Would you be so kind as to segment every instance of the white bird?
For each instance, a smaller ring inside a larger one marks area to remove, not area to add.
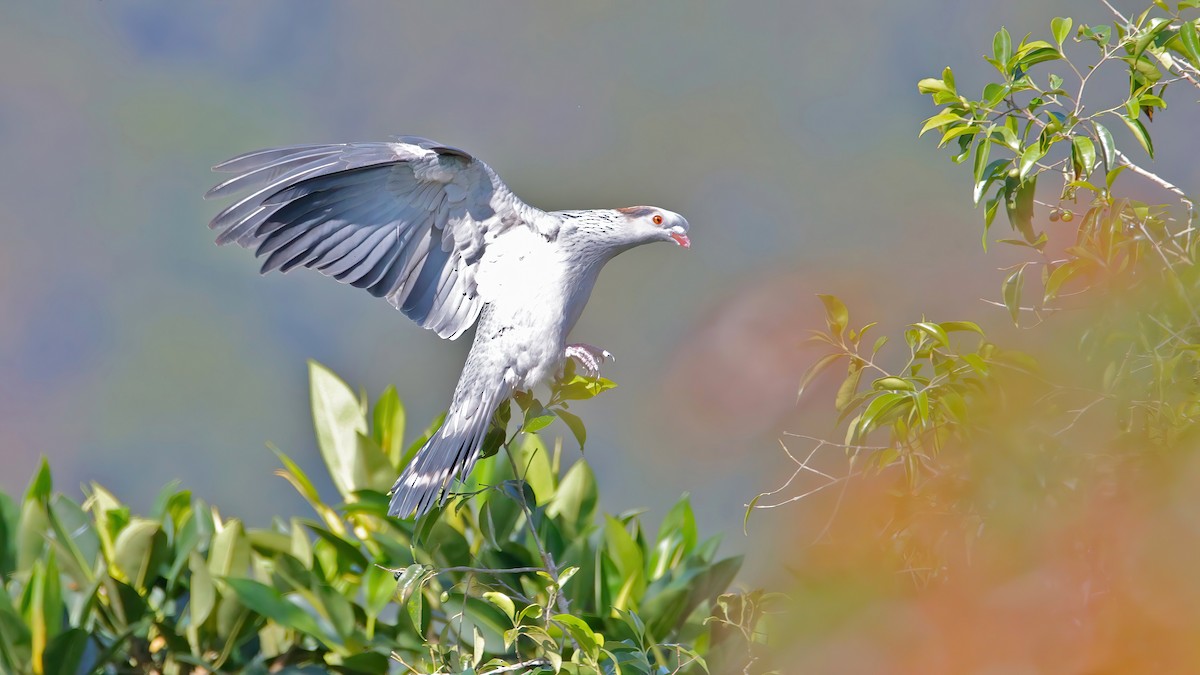
[[[640,206],[617,209],[544,212],[520,201],[485,163],[458,149],[416,137],[401,137],[393,142],[304,145],[250,152],[217,165],[213,170],[238,174],[209,190],[206,199],[250,190],[249,194],[218,214],[211,222],[219,244],[234,242],[265,258],[261,273],[305,266],[384,298],[423,327],[454,340],[478,321],[477,331],[444,423],[403,471],[393,487],[389,514],[401,517],[427,512],[455,477],[466,478],[476,460],[495,410],[514,392],[527,391],[552,379],[569,356],[594,375],[608,352],[585,344],[566,344],[566,337],[580,316],[603,265],[624,250],[655,241],[670,241],[689,249],[688,222],[678,214],[657,207]]]

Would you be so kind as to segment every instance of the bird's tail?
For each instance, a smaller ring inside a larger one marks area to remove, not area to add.
[[[506,388],[471,404],[455,400],[443,424],[424,445],[401,474],[392,488],[389,515],[404,518],[414,514],[419,517],[429,511],[447,489],[450,483],[456,476],[465,480],[478,456],[496,408],[509,395]]]

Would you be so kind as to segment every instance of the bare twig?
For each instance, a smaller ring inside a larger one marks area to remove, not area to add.
[[[541,658],[538,658],[482,672],[478,675],[500,675],[527,669],[552,665],[548,659]],[[409,670],[414,675],[421,675],[418,671],[403,660],[397,652],[392,652],[391,657]]]
[[[1188,213],[1188,222],[1193,221],[1195,205],[1191,198],[1178,187],[1170,182],[1132,162],[1125,154],[1118,150],[1114,149],[1114,155],[1121,165],[1128,167],[1133,172],[1154,183],[1163,189],[1174,194],[1185,207]]]
[[[483,672],[478,675],[499,675],[503,673],[515,672],[522,669],[552,665],[548,659],[538,658],[527,661]]]
[[[1119,21],[1128,26],[1130,23],[1128,19],[1124,16],[1111,4],[1106,0],[1101,0],[1102,3],[1117,17]]]
[[[1063,435],[1077,424],[1083,415],[1087,413],[1091,408],[1104,401],[1110,398],[1106,396],[1101,396],[1090,403],[1074,411],[1074,416],[1068,424],[1053,434],[1056,437]]]

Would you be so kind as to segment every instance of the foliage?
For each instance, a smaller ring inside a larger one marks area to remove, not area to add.
[[[996,33],[988,60],[1000,77],[975,98],[966,96],[951,67],[917,85],[940,109],[919,132],[941,131],[941,146],[953,148],[953,161],[971,166],[974,203],[984,203],[984,246],[1001,203],[1016,237],[999,239],[1025,258],[1005,273],[998,302],[1023,332],[1021,352],[999,347],[975,321],[915,321],[904,330],[906,350],[896,355],[886,337],[868,341],[873,322],[853,329],[845,304],[831,295],[822,295],[828,329],[814,332],[814,340],[828,350],[802,378],[802,393],[834,364],[847,368],[833,400],[844,439],[796,436],[813,447],[808,455],[789,452],[798,468],[780,489],[758,496],[748,509],[776,507],[839,485],[845,493],[852,478],[861,480],[851,499],[870,500],[871,484],[886,496],[887,506],[872,520],[892,568],[921,586],[962,576],[984,542],[1005,542],[1002,568],[1038,558],[1036,532],[1079,517],[1100,497],[1126,491],[1136,496],[1147,473],[1177,471],[1195,456],[1200,398],[1200,269],[1192,198],[1130,156],[1154,157],[1150,121],[1165,110],[1167,86],[1200,90],[1200,3],[1186,0],[1170,6],[1158,1],[1133,19],[1118,15],[1111,27],[1055,18],[1047,40],[1014,40],[1004,28]],[[851,461],[847,472],[837,477],[822,468],[819,450],[838,447]],[[1169,203],[1145,203],[1127,196],[1134,176],[1169,198]],[[1122,77],[1117,101],[1103,101],[1113,90],[1098,83],[1105,76]],[[1085,581],[1093,589],[1115,582],[1101,574]],[[1051,179],[1061,182],[1047,199]]]
[[[529,395],[518,400],[525,422],[493,446],[508,451],[481,462],[465,492],[415,523],[388,517],[386,490],[433,429],[405,446],[405,410],[392,387],[372,407],[326,368],[311,364],[311,395],[318,445],[341,502],[323,501],[309,476],[286,454],[276,451],[283,466],[278,472],[311,504],[315,517],[279,518],[268,528],[252,528],[170,485],[147,515],[135,515],[111,493],[93,482],[82,505],[55,491],[45,462],[21,501],[0,494],[0,670],[11,673],[264,672],[307,665],[344,673],[417,672],[547,672],[696,673],[743,656],[742,632],[723,629],[735,621],[722,609],[719,622],[706,622],[715,608],[725,608],[742,596],[723,595],[741,564],[738,558],[717,559],[717,538],[700,539],[687,497],[679,501],[651,536],[638,513],[600,514],[595,480],[582,458],[563,471],[561,441],[550,452],[537,432],[559,416],[582,442],[583,426],[565,408],[614,385],[566,374],[545,406]]]

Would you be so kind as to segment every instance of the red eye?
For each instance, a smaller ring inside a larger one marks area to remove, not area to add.
[[[653,216],[652,220],[655,225],[661,225],[663,222],[663,216],[657,214]]]

